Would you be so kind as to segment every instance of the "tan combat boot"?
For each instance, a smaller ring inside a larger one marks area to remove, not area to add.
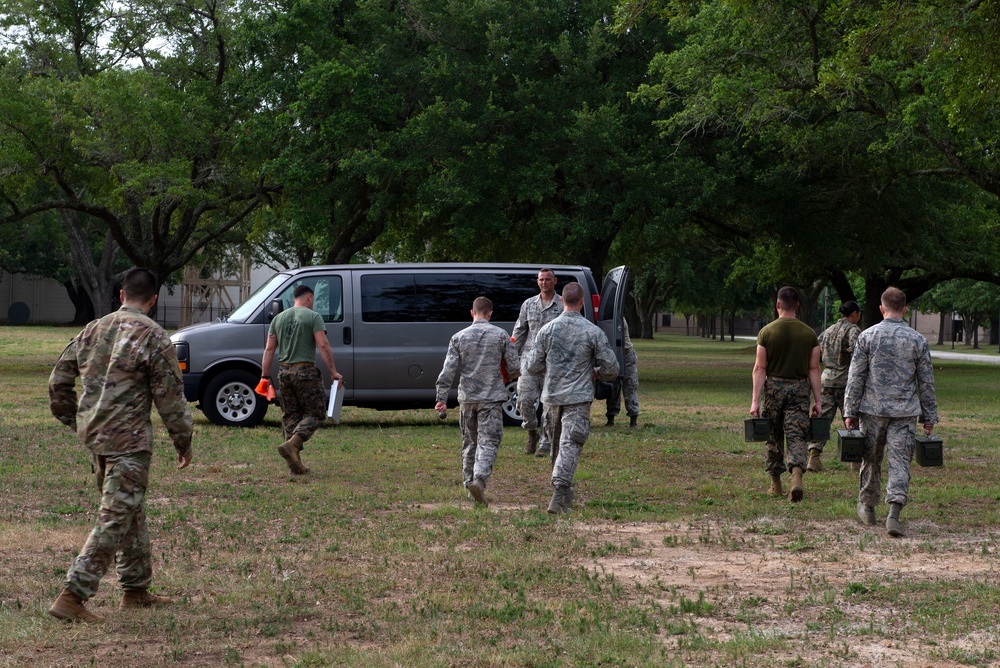
[[[780,474],[771,474],[771,485],[768,492],[771,495],[780,497],[785,495],[782,488],[781,478]]]
[[[143,608],[156,606],[169,605],[175,602],[171,598],[152,594],[145,589],[131,589],[125,591],[119,607],[120,609],[135,608]]]
[[[820,472],[824,469],[820,457],[820,451],[814,448],[809,450],[809,456],[807,464],[807,471],[812,472]]]
[[[303,440],[298,434],[293,434],[287,441],[277,448],[279,455],[284,458],[291,472],[297,475],[308,473],[309,469],[303,465],[299,454],[302,450]]]
[[[480,505],[484,507],[488,506],[487,500],[485,496],[485,483],[482,479],[476,478],[466,486],[470,495],[473,499],[476,505]]]
[[[803,495],[803,482],[802,484],[803,470],[801,467],[797,466],[792,468],[791,475],[791,486],[789,494],[789,500],[794,503],[802,501]]]
[[[83,600],[78,596],[67,588],[62,591],[48,611],[49,614],[59,619],[71,622],[100,623],[104,620],[85,609]]]
[[[529,455],[535,454],[540,438],[539,430],[529,430],[527,441],[525,448],[525,453]]]

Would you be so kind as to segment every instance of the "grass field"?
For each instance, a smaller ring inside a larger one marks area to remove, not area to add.
[[[592,430],[577,477],[577,512],[562,518],[544,512],[551,492],[547,461],[522,454],[524,431],[508,428],[489,489],[490,509],[474,509],[461,485],[456,412],[442,423],[433,411],[381,412],[347,408],[341,425],[321,429],[302,454],[312,473],[292,478],[274,449],[280,442],[279,411],[273,407],[264,426],[250,431],[214,427],[196,410],[195,461],[189,469],[177,470],[166,433],[159,425],[147,508],[155,556],[155,592],[179,598],[178,605],[159,610],[119,612],[120,591],[112,573],[87,607],[108,620],[102,625],[65,625],[45,614],[91,525],[98,498],[82,443],[49,415],[45,380],[72,329],[31,327],[0,329],[0,666],[474,666],[984,666],[1000,664],[999,476],[996,447],[1000,410],[996,366],[964,362],[935,363],[946,466],[912,469],[911,502],[902,515],[908,537],[892,540],[884,532],[885,505],[878,507],[879,527],[861,527],[854,513],[857,482],[829,444],[823,473],[807,474],[804,503],[768,497],[762,444],[744,442],[742,422],[749,408],[753,344],[676,336],[638,342],[642,428],[604,427],[603,409],[595,403]]]

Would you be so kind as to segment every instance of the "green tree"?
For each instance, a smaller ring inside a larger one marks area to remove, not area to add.
[[[93,239],[107,237],[91,227],[98,220],[131,262],[154,269],[162,282],[204,247],[238,226],[279,188],[262,179],[248,121],[261,102],[244,95],[231,44],[233,13],[211,0],[194,0],[165,5],[153,2],[111,4],[88,0],[49,0],[39,5],[25,1],[8,2],[0,16],[9,39],[0,62],[0,224],[19,222],[53,210],[63,212],[70,244],[81,246],[70,254],[75,263],[88,256]],[[87,267],[77,266],[99,314],[108,311],[107,285],[87,280]]]

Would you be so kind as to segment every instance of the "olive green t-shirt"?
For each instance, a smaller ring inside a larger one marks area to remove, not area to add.
[[[803,322],[793,318],[779,318],[761,329],[757,338],[757,344],[765,348],[767,355],[766,375],[783,378],[802,379],[808,377],[809,366],[813,349],[818,346],[818,337],[814,330]]]
[[[278,340],[278,362],[284,364],[290,364],[306,362],[315,362],[316,346],[314,333],[325,331],[324,321],[320,314],[306,307],[294,307],[282,312],[272,320],[269,329],[269,335],[274,334]]]

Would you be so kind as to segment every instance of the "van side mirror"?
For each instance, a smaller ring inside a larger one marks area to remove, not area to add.
[[[283,311],[283,302],[279,299],[273,299],[271,303],[270,309],[267,315],[267,318],[269,322],[275,317]]]

